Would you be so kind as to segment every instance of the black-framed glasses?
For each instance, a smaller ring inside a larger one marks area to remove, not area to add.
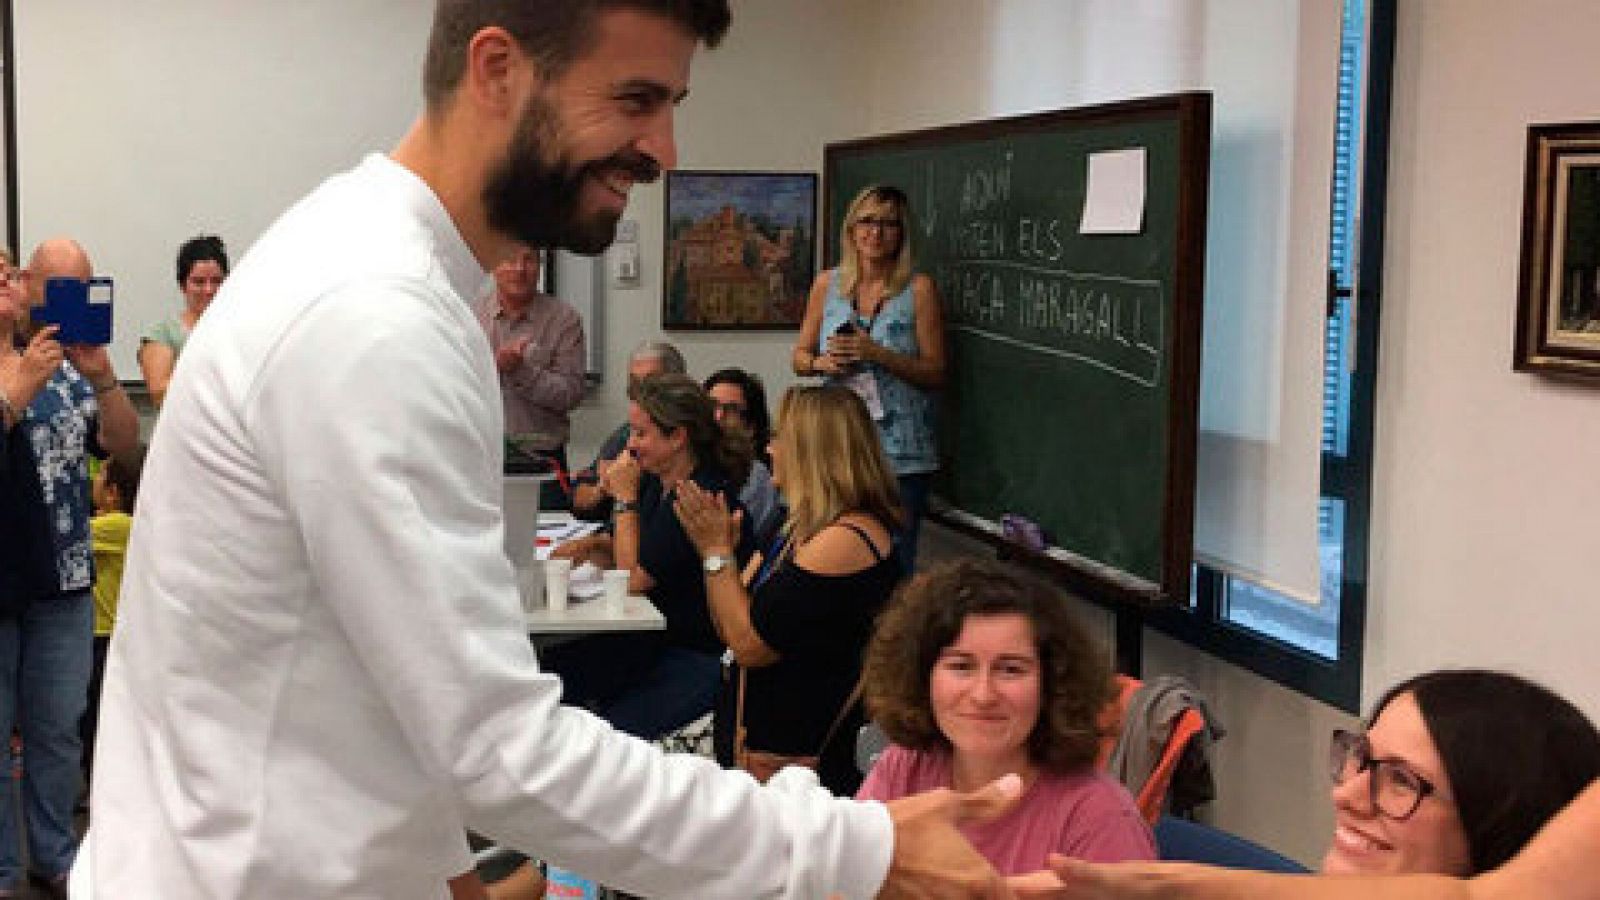
[[[736,403],[716,403],[715,408],[716,412],[720,414],[731,414],[742,419],[746,416],[747,410],[744,405]]]
[[[1370,801],[1374,809],[1387,818],[1401,822],[1413,815],[1425,797],[1438,793],[1435,785],[1399,759],[1373,757],[1367,735],[1340,729],[1333,732],[1330,745],[1329,772],[1332,782],[1339,785],[1362,772],[1367,772]]]
[[[862,217],[855,220],[854,225],[866,229],[875,229],[883,231],[898,231],[902,226],[902,222],[897,218]]]

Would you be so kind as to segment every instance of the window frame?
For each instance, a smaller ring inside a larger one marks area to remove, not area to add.
[[[1350,292],[1353,370],[1350,374],[1350,412],[1347,453],[1323,449],[1320,476],[1322,497],[1344,501],[1343,544],[1336,659],[1330,660],[1277,638],[1229,621],[1226,616],[1227,591],[1239,576],[1197,560],[1192,607],[1135,612],[1142,624],[1275,682],[1355,715],[1360,711],[1369,579],[1371,499],[1379,328],[1381,304],[1396,17],[1396,0],[1370,0],[1366,14],[1366,62],[1362,78],[1364,105],[1357,166],[1359,210],[1355,233],[1356,255],[1354,289]],[[1129,624],[1119,608],[1119,641],[1129,635]],[[1329,306],[1336,302],[1335,286],[1330,283]],[[1271,586],[1252,583],[1254,588],[1271,590]]]

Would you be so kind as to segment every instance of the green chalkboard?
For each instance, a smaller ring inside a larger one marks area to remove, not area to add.
[[[842,212],[860,189],[878,183],[896,184],[912,199],[910,236],[919,268],[938,283],[946,314],[952,368],[942,402],[940,499],[952,510],[951,518],[992,534],[1006,513],[1024,517],[1046,528],[1052,545],[1043,558],[1057,562],[1078,588],[1098,599],[1186,602],[1192,553],[1194,459],[1211,95],[1187,93],[830,144],[826,150],[827,257],[836,264]],[[1143,221],[1130,233],[1080,233],[1092,155],[1138,149],[1144,153]]]

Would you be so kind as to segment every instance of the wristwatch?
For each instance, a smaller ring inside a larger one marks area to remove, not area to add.
[[[705,572],[709,575],[714,575],[720,573],[729,566],[730,562],[728,557],[718,554],[713,554],[705,557],[702,564]]]
[[[635,501],[615,500],[613,506],[613,514],[619,514],[638,511],[638,505]]]

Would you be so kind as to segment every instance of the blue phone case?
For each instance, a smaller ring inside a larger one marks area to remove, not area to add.
[[[34,310],[33,317],[39,321],[57,325],[61,328],[56,338],[63,344],[105,345],[110,343],[112,335],[113,289],[112,278],[96,277],[86,281],[72,278],[51,278],[46,281],[43,305]]]

